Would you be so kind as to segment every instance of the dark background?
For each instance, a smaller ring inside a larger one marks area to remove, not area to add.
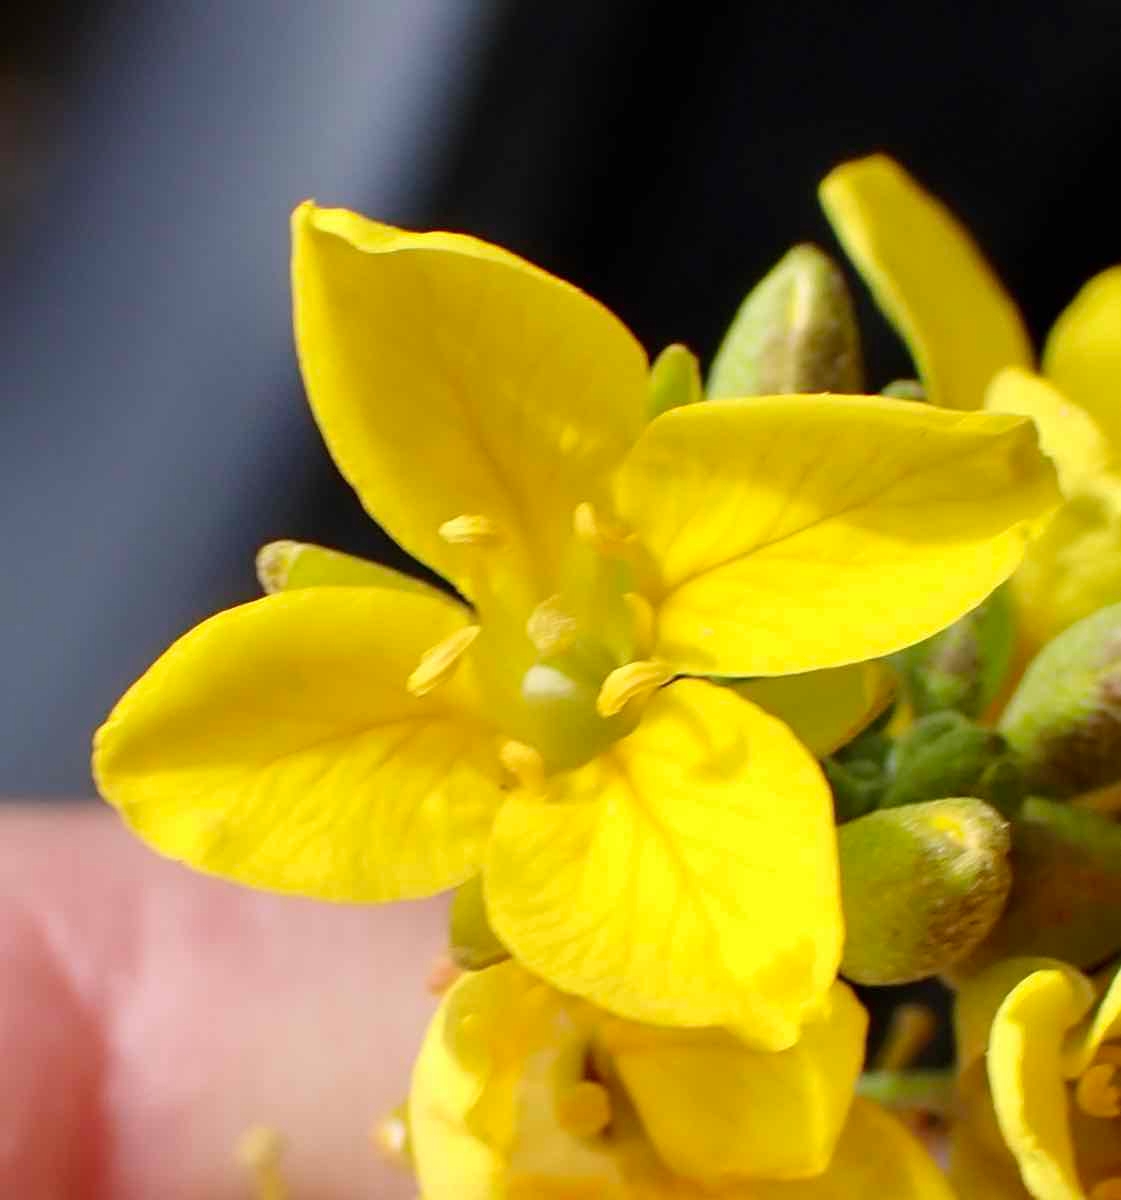
[[[1121,147],[1121,9],[1114,0],[1061,4],[599,3],[468,0],[229,0],[41,3],[5,16],[0,44],[0,625],[0,792],[88,793],[87,738],[119,693],[173,637],[216,609],[255,595],[251,556],[261,542],[287,535],[387,558],[392,551],[336,476],[303,405],[288,329],[287,212],[306,195],[406,225],[460,228],[505,244],[591,291],[621,314],[651,351],[680,339],[708,358],[744,290],[796,240],[832,243],[813,196],[818,178],[840,159],[882,148],[894,154],[966,218],[1022,304],[1037,338],[1087,276],[1121,258],[1115,173]],[[863,299],[872,387],[910,370],[903,352]]]

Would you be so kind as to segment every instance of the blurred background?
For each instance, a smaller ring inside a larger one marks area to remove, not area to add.
[[[795,241],[834,246],[814,199],[817,179],[839,160],[880,148],[891,152],[967,219],[1019,300],[1037,337],[1090,274],[1121,258],[1115,171],[1121,152],[1121,9],[1114,0],[1035,3],[795,4],[782,0],[707,5],[618,0],[533,4],[494,0],[90,0],[80,5],[45,0],[9,6],[0,41],[0,373],[0,793],[88,795],[88,735],[121,692],[173,638],[213,611],[256,595],[252,555],[263,541],[294,536],[385,559],[394,553],[336,475],[304,406],[290,338],[287,213],[307,195],[404,225],[458,228],[504,244],[587,289],[621,314],[651,352],[680,339],[708,359],[743,293]],[[910,371],[905,355],[862,297],[871,387]]]

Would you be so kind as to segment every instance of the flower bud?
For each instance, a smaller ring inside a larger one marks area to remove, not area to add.
[[[839,827],[838,836],[846,941],[840,973],[857,983],[876,985],[902,984],[939,973],[972,952],[999,920],[1011,883],[1008,824],[991,806],[972,798],[952,798],[875,812]]]
[[[651,419],[670,409],[694,403],[703,399],[703,387],[698,360],[694,354],[681,344],[671,344],[658,355],[651,367],[648,383],[648,414]]]
[[[859,335],[852,302],[841,272],[824,252],[811,245],[799,245],[790,250],[745,299],[727,331],[710,370],[707,389],[709,398],[819,392],[860,393],[863,389],[863,371]]]
[[[888,770],[891,777],[881,804],[885,808],[907,805],[951,795],[971,795],[985,800],[1005,813],[1012,813],[1022,793],[1020,773],[1004,739],[998,734],[975,724],[956,711],[932,713],[918,720],[898,741],[888,761]]]
[[[1012,606],[1007,590],[1001,587],[979,606],[943,631],[897,654],[893,660],[903,678],[908,697],[917,716],[952,709],[971,717],[979,717],[997,696],[1012,664],[1015,645],[1015,630]]]
[[[881,395],[893,398],[921,402],[926,402],[927,398],[925,389],[919,380],[903,378],[894,380],[881,389]]]
[[[1000,720],[1000,730],[1019,755],[1028,785],[1035,791],[1054,797],[1066,797],[1121,781],[1121,603],[1104,608],[1076,623],[1049,642],[1031,663]]]
[[[1012,891],[1000,921],[976,951],[952,973],[956,976],[968,975],[1001,958],[1024,956],[1055,957],[1080,968],[1091,968],[1121,952],[1121,825],[1101,814],[1062,803],[1029,796],[1011,826]]]
[[[509,958],[510,954],[494,933],[486,912],[481,875],[476,875],[456,889],[452,901],[449,920],[449,951],[453,962],[464,970],[477,971]]]

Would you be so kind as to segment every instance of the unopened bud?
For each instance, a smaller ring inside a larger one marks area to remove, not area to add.
[[[505,960],[511,956],[493,931],[486,912],[481,875],[476,875],[461,885],[454,893],[449,916],[449,952],[455,965],[465,970],[476,971]]]
[[[899,653],[893,659],[901,674],[914,712],[919,716],[950,709],[956,710],[970,717],[980,717],[997,696],[1012,664],[1015,646],[1015,628],[1011,601],[1006,589],[1001,587],[979,606],[943,631]]]
[[[263,591],[268,594],[310,587],[347,586],[375,587],[438,596],[444,595],[429,584],[383,565],[313,544],[285,540],[268,543],[259,550],[256,559],[256,572]]]
[[[892,398],[921,402],[925,402],[927,398],[925,388],[917,379],[904,379],[891,380],[881,391],[881,395]]]
[[[997,960],[1015,956],[1040,956],[1058,958],[1079,968],[1091,968],[1121,952],[1121,825],[1104,815],[1064,803],[1029,796],[1011,826],[1013,884],[1008,903],[999,923],[969,959],[955,968],[954,976],[970,974]]]
[[[938,973],[973,952],[998,921],[1011,885],[1008,824],[991,806],[973,798],[953,798],[875,812],[839,827],[838,840],[846,937],[841,973],[855,982],[873,985],[899,985]]]
[[[863,371],[859,335],[851,298],[841,273],[826,253],[811,245],[799,245],[790,250],[745,299],[730,326],[712,364],[707,387],[709,398],[818,392],[859,393],[863,390]]]
[[[657,357],[651,367],[648,384],[648,414],[651,419],[670,409],[694,403],[703,399],[703,387],[698,360],[695,355],[681,344],[672,344],[664,349]]]
[[[889,759],[890,780],[881,804],[887,808],[908,805],[950,795],[971,795],[987,801],[1006,813],[1012,813],[1022,794],[1021,779],[1015,760],[1003,738],[991,730],[980,727],[955,711],[944,711],[921,718],[898,741]]]
[[[1031,663],[1000,720],[1000,730],[1019,755],[1027,782],[1034,791],[1061,798],[1107,786],[1121,779],[1121,603],[1104,608],[1076,623],[1049,642]]]

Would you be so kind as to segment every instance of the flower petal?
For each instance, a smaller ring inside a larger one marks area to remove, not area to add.
[[[457,600],[424,581],[378,563],[313,544],[287,540],[268,543],[257,554],[257,574],[262,587],[267,593],[321,586],[377,587],[423,595],[462,607]]]
[[[1104,1043],[1116,1039],[1121,1033],[1121,968],[1115,968],[1101,997],[1088,1020],[1067,1043],[1064,1059],[1065,1074],[1072,1079],[1083,1073],[1091,1064]]]
[[[124,696],[96,737],[94,767],[100,790],[136,832],[161,852],[204,870],[263,888],[339,900],[377,901],[426,895],[461,882],[478,866],[494,811],[501,799],[500,772],[492,734],[477,713],[467,662],[450,682],[422,700],[407,693],[404,682],[427,647],[464,625],[466,617],[445,601],[381,589],[311,588],[270,596],[211,618],[176,642]]]
[[[966,229],[942,203],[921,188],[902,167],[886,156],[876,155],[841,165],[827,176],[820,187],[820,200],[839,240],[870,288],[878,305],[909,345],[930,400],[936,405],[959,409],[979,409],[989,381],[1000,368],[1012,365],[1032,366],[1032,348],[1020,314]]]
[[[734,692],[785,722],[815,758],[823,758],[849,742],[879,715],[889,705],[895,690],[895,675],[882,661],[871,661],[793,675],[746,680],[727,684]]]
[[[1034,972],[1015,987],[1003,1002],[994,1020],[988,1051],[988,1071],[994,1107],[1004,1139],[1015,1157],[1027,1189],[1039,1200],[1081,1200],[1084,1194],[1078,1178],[1069,1126],[1068,1103],[1062,1060],[1063,1041],[1071,1027],[1083,1016],[1093,997],[1075,983],[1074,972],[1050,969]]]
[[[488,558],[499,591],[519,578],[536,586],[528,604],[556,591],[555,576],[577,503],[600,500],[605,478],[644,424],[647,357],[619,320],[582,292],[506,252],[467,236],[445,233],[416,234],[373,223],[348,212],[304,204],[293,215],[295,320],[301,365],[313,410],[335,460],[368,511],[411,553],[472,595],[471,552],[446,544],[439,526],[461,514],[482,515],[495,524],[503,541]]]
[[[710,402],[670,411],[650,424],[626,460],[616,481],[619,514],[636,530],[662,574],[654,656],[685,673],[746,676],[788,674],[879,657],[931,635],[980,603],[1019,564],[1032,524],[1060,503],[1052,466],[1038,451],[1030,421],[995,414],[959,413],[881,397],[793,396]]]
[[[1056,463],[1061,491],[1070,497],[1083,483],[1104,471],[1111,456],[1110,444],[1094,419],[1083,409],[1072,403],[1052,384],[1040,376],[1018,367],[1003,369],[995,376],[985,394],[985,411],[1027,416],[1034,421],[1039,434],[1041,449]],[[1121,370],[1116,379],[1121,389]]]
[[[654,696],[637,730],[591,764],[553,779],[544,797],[516,793],[498,815],[483,877],[488,911],[497,935],[525,965],[562,989],[586,997],[619,1015],[665,1025],[733,1025],[748,1041],[772,1050],[789,1047],[831,985],[840,958],[841,924],[831,797],[817,765],[784,725],[721,687],[685,679]]]
[[[622,1021],[608,1022],[600,1036],[659,1157],[673,1173],[716,1187],[726,1178],[789,1179],[818,1175],[828,1167],[849,1110],[863,1058],[867,1017],[852,991],[839,982],[834,985],[824,1014],[806,1024],[796,1045],[778,1053],[749,1048],[733,1034],[721,1028],[674,1030]]]
[[[954,1200],[954,1195],[939,1166],[900,1121],[869,1101],[857,1097],[851,1107],[848,1120],[828,1169],[816,1178],[786,1182],[755,1181],[719,1194],[722,1200],[868,1200],[871,1196],[894,1200]]]
[[[1100,273],[1087,283],[1060,316],[1050,332],[1044,351],[1043,361],[1045,373],[1070,400],[1080,406],[1100,424],[1110,442],[1115,456],[1121,457],[1121,265]]]

